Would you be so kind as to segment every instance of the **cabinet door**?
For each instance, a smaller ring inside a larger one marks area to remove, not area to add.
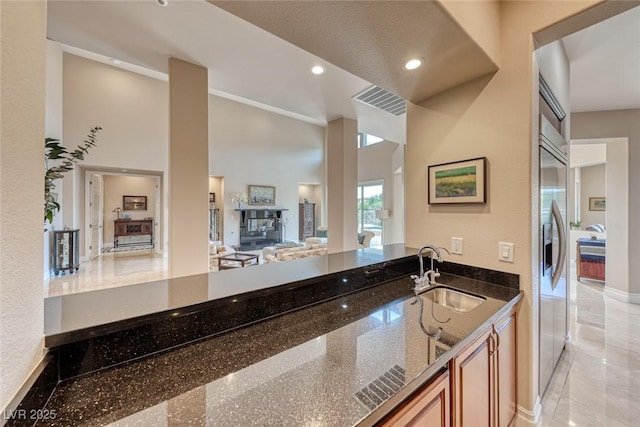
[[[114,235],[117,236],[123,236],[127,234],[126,225],[127,224],[117,223],[114,227]]]
[[[517,357],[516,350],[516,322],[515,311],[495,324],[495,333],[497,337],[496,348],[494,355],[496,370],[496,401],[497,399],[496,414],[497,418],[496,427],[506,427],[511,425],[516,415],[516,405],[517,399],[516,390],[517,386],[516,379],[516,363]]]
[[[458,427],[474,427],[491,426],[492,409],[493,399],[491,398],[493,390],[492,373],[492,356],[490,350],[490,339],[493,330],[489,329],[481,336],[452,360],[452,374],[454,378],[454,425]]]
[[[399,409],[392,417],[386,420],[382,425],[386,427],[392,426],[396,427],[413,426],[436,427],[450,427],[449,376],[447,371],[429,384],[426,388],[419,392]]]

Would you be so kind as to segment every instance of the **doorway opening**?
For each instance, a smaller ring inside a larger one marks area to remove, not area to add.
[[[384,209],[384,181],[378,180],[374,181],[362,182],[358,184],[357,192],[358,220],[358,232],[362,234],[373,233],[368,246],[371,247],[381,247],[383,240],[383,219],[380,215],[376,215],[376,211],[380,211]],[[365,237],[360,244],[364,244],[368,237]]]
[[[158,255],[165,253],[162,183],[162,175],[158,173],[139,171],[134,172],[88,169],[84,171],[85,180],[84,229],[83,260],[91,260],[108,253],[132,253],[144,251]],[[120,220],[151,220],[151,229],[148,234],[131,233],[128,235],[116,237],[115,223]],[[127,200],[144,200],[145,204],[131,205]]]

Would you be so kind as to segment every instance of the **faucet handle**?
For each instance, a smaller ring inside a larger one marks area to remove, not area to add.
[[[440,274],[438,268],[436,268],[435,271],[435,273],[433,274],[435,278],[440,277]]]

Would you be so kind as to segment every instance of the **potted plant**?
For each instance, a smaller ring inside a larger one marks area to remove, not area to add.
[[[45,167],[46,169],[44,183],[44,220],[52,224],[55,213],[60,210],[60,204],[56,201],[57,198],[52,191],[55,187],[54,181],[59,178],[63,178],[64,174],[72,169],[75,164],[84,159],[90,148],[95,146],[97,141],[96,135],[102,128],[97,126],[90,129],[87,139],[73,151],[68,151],[57,138],[45,138]],[[49,166],[50,161],[60,161],[53,166]]]
[[[582,225],[581,220],[577,220],[576,222],[570,222],[570,226],[572,230],[580,230],[582,229]]]

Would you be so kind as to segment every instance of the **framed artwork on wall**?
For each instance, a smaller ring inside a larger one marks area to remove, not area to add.
[[[275,195],[276,187],[272,186],[254,185],[248,185],[248,205],[268,205],[272,206],[275,205]]]
[[[123,211],[138,210],[147,210],[147,196],[137,196],[123,195]]]
[[[589,210],[592,211],[605,211],[606,209],[606,198],[604,197],[589,197]]]
[[[434,165],[428,167],[428,204],[486,203],[486,157],[479,158]]]

